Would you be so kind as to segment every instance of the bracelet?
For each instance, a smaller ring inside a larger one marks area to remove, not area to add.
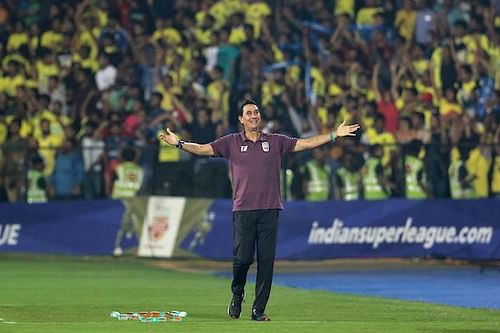
[[[183,149],[183,144],[184,146],[185,141],[181,140],[179,140],[177,144],[174,146],[180,149]]]
[[[333,142],[335,140],[335,136],[334,132],[330,132],[330,142]]]

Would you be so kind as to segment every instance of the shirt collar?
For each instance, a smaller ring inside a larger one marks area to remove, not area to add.
[[[268,141],[267,138],[267,134],[261,131],[257,140],[258,141]],[[241,131],[240,133],[239,131],[239,136],[242,141],[242,142],[249,141],[251,142],[251,140],[247,138],[244,132],[245,131]]]

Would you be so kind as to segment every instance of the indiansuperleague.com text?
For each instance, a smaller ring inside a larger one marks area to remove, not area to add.
[[[491,242],[493,234],[493,227],[463,227],[458,229],[454,226],[412,226],[412,217],[408,217],[404,226],[349,227],[344,226],[344,222],[337,218],[335,218],[330,228],[320,227],[318,221],[313,221],[308,240],[308,244],[371,244],[375,250],[378,246],[385,243],[390,244],[401,243],[399,244],[410,243],[422,244],[425,249],[430,249],[436,244],[487,244]]]

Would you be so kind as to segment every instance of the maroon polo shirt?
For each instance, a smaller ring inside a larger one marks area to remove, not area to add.
[[[229,159],[232,179],[233,193],[233,211],[239,211],[263,209],[283,209],[280,191],[280,171],[282,158],[285,154],[293,151],[298,139],[279,134],[269,134],[261,133],[258,139],[255,143],[248,139],[243,132],[226,135],[210,143],[216,156],[224,157]]]

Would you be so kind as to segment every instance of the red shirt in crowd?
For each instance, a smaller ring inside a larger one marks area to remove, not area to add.
[[[398,111],[394,102],[390,101],[379,100],[377,104],[378,109],[380,113],[384,115],[385,119],[385,125],[384,130],[393,134],[398,130],[399,116]]]

